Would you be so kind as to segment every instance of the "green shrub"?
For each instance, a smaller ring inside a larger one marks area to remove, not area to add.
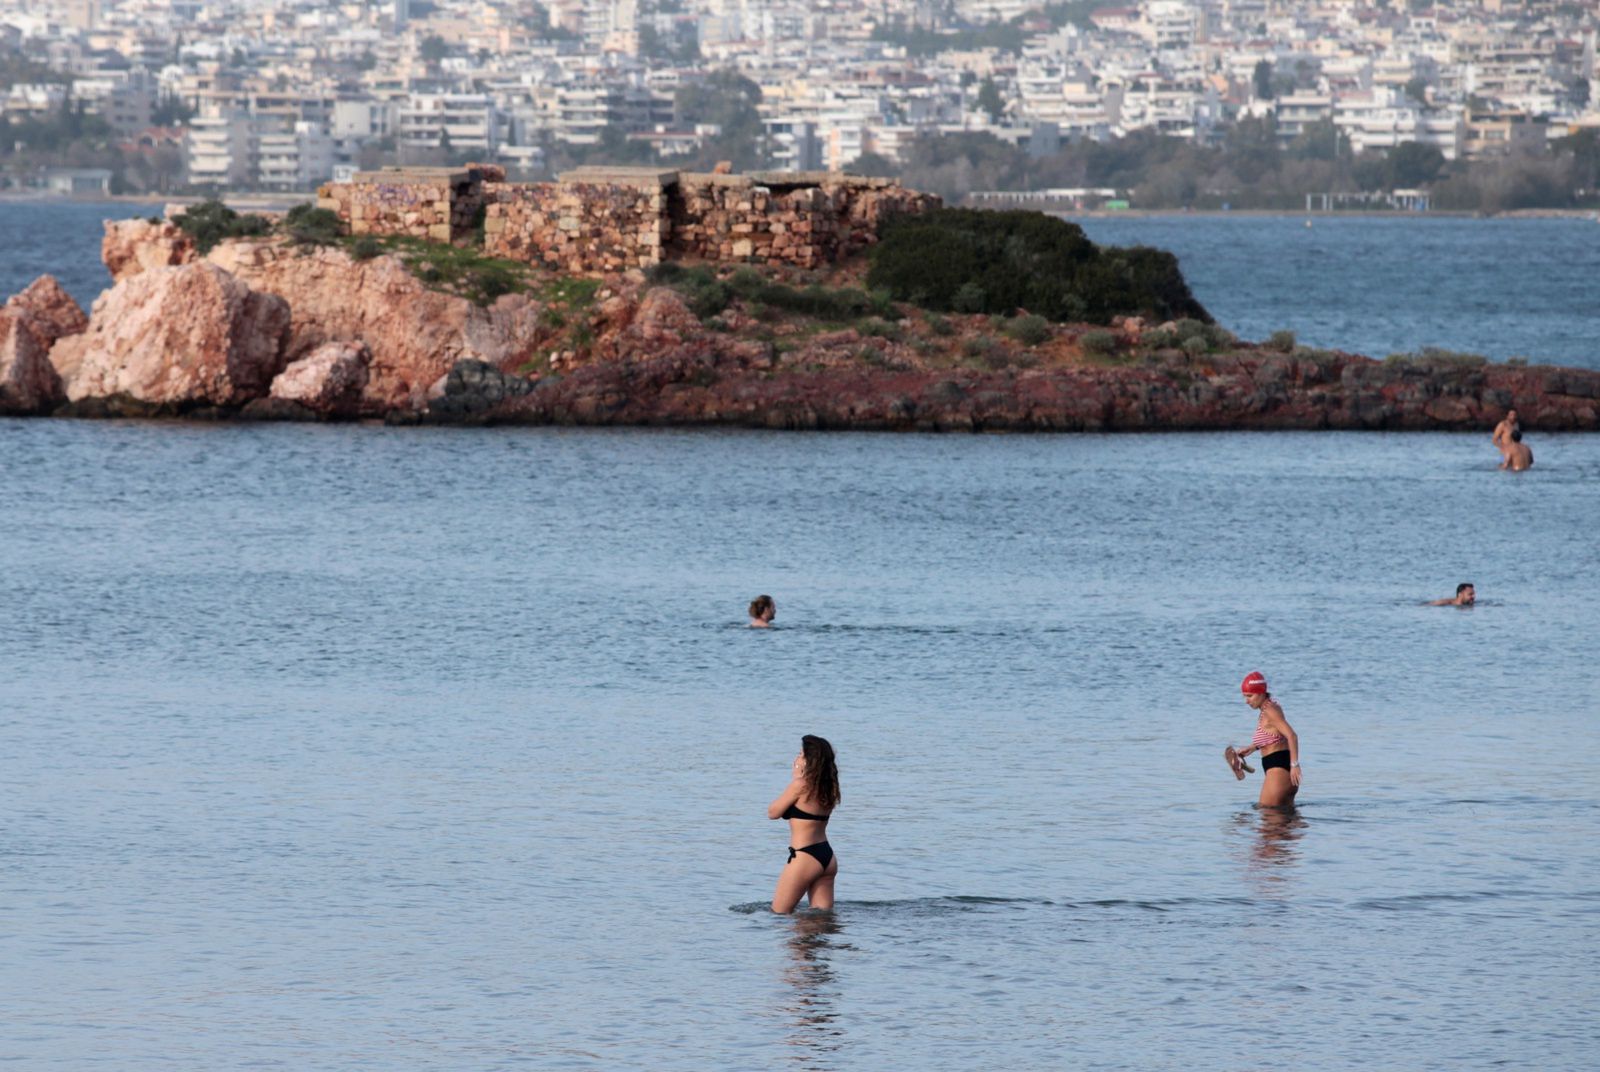
[[[1217,324],[1213,323],[1205,325],[1202,335],[1210,348],[1215,349],[1225,349],[1234,345],[1237,341],[1237,337],[1230,331]]]
[[[435,289],[465,298],[480,306],[488,306],[501,296],[526,290],[528,286],[528,266],[520,262],[483,256],[481,250],[402,236],[391,236],[382,241],[385,247],[399,256],[409,271],[417,278]]]
[[[1287,353],[1293,353],[1296,349],[1296,334],[1290,330],[1280,330],[1272,333],[1266,345],[1272,349]]]
[[[206,254],[224,239],[257,236],[269,233],[272,226],[270,221],[262,216],[251,214],[242,215],[229,208],[219,200],[212,199],[189,207],[185,212],[173,219],[174,223],[192,238],[198,251]]]
[[[593,303],[601,285],[601,281],[597,279],[578,277],[559,277],[544,285],[539,294],[546,303],[563,305],[575,309],[585,308]]]
[[[1175,332],[1168,330],[1155,329],[1144,333],[1141,337],[1141,343],[1153,349],[1164,349],[1177,347],[1181,341]]]
[[[1051,338],[1052,333],[1049,321],[1045,318],[1036,314],[1029,314],[1009,319],[1003,329],[1010,337],[1027,346],[1036,346]]]
[[[284,217],[284,229],[295,245],[333,245],[343,237],[341,223],[336,213],[327,209],[317,208],[309,203],[302,203],[291,208]]]
[[[904,336],[903,330],[898,323],[886,321],[880,318],[870,318],[859,323],[856,327],[858,333],[867,336],[883,338],[893,341],[901,340]]]
[[[646,274],[650,281],[668,286],[679,292],[692,312],[705,323],[722,313],[733,299],[733,291],[726,283],[718,279],[709,268],[703,266],[687,267],[669,262],[653,266]]]
[[[349,244],[348,248],[350,256],[357,261],[371,260],[384,252],[384,245],[373,235],[362,235],[353,239]]]
[[[1022,211],[993,212],[965,209],[942,209],[927,214],[898,216],[884,223],[880,242],[873,248],[869,284],[887,289],[896,300],[916,300],[936,311],[1007,313],[1020,307],[1052,320],[1087,320],[1104,324],[1120,313],[1162,320],[1183,316],[1209,322],[1209,315],[1191,294],[1172,254],[1144,247],[1102,248],[1089,241],[1078,226],[1041,213]]]
[[[1206,324],[1202,321],[1190,318],[1178,320],[1175,326],[1175,332],[1180,343],[1195,337],[1201,337],[1205,335]]]
[[[1521,368],[1526,367],[1529,363],[1529,358],[1521,356],[1514,356],[1506,359],[1505,365],[1509,367]]]
[[[1110,355],[1116,351],[1118,339],[1115,333],[1107,330],[1090,330],[1079,336],[1078,343],[1081,349],[1087,354],[1099,356]]]
[[[998,342],[991,337],[986,335],[978,335],[965,340],[962,345],[962,351],[964,356],[971,359],[987,359],[998,347]]]
[[[925,321],[931,333],[937,336],[947,337],[955,333],[955,327],[947,318],[935,313],[930,313],[926,316]]]
[[[968,281],[960,284],[951,295],[949,307],[954,313],[975,314],[984,312],[987,307],[987,300],[983,287],[976,282]],[[937,296],[924,291],[919,291],[923,304],[938,308],[942,306],[932,304],[937,300]]]
[[[1191,357],[1197,357],[1207,354],[1210,348],[1206,338],[1202,336],[1193,336],[1184,340],[1181,347],[1184,352]]]
[[[649,280],[679,290],[692,310],[703,320],[721,313],[735,297],[754,310],[762,306],[820,319],[843,322],[867,316],[888,317],[893,315],[893,302],[886,293],[870,293],[853,288],[828,288],[815,283],[798,289],[768,278],[754,268],[742,267],[721,281],[705,266],[687,267],[669,262],[652,267],[646,272]]]

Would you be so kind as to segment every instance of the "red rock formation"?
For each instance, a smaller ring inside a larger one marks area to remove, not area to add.
[[[27,415],[47,413],[65,400],[62,381],[49,359],[49,348],[32,328],[27,318],[14,312],[8,307],[0,310],[0,415]]]
[[[46,274],[39,277],[23,291],[9,299],[5,305],[6,312],[26,318],[35,333],[47,348],[60,338],[82,332],[88,327],[88,318],[76,301],[64,290],[54,276]]]
[[[381,416],[391,411],[424,408],[428,389],[460,360],[478,360],[504,367],[515,367],[525,361],[537,330],[539,304],[525,295],[506,295],[485,310],[464,299],[428,289],[392,254],[356,261],[340,248],[297,248],[262,239],[224,242],[207,257],[256,290],[280,296],[292,310],[287,356],[294,361],[327,342],[363,342],[370,352],[369,376],[358,407],[360,414]]]
[[[198,258],[192,239],[173,223],[163,220],[155,222],[137,218],[106,221],[102,247],[102,259],[115,282],[154,268],[186,264]]]
[[[256,292],[225,271],[209,263],[152,268],[125,278],[96,302],[87,332],[60,340],[50,353],[71,401],[122,396],[152,406],[181,410],[203,405],[235,407],[264,394],[284,363],[283,346],[289,323],[289,308],[280,297]]]
[[[368,381],[369,352],[363,343],[331,342],[317,347],[306,356],[291,363],[273,380],[270,391],[272,398],[296,403],[321,416],[351,416],[357,411],[362,392]]]

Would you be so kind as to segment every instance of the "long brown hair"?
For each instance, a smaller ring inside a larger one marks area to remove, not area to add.
[[[810,734],[802,736],[802,750],[805,760],[805,779],[810,799],[830,811],[838,805],[841,799],[839,779],[833,747],[826,739]]]

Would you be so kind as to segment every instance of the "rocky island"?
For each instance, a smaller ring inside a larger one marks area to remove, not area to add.
[[[1075,225],[1035,213],[954,211],[891,181],[827,173],[687,174],[640,169],[580,170],[552,183],[508,184],[495,167],[364,173],[278,220],[237,215],[214,203],[150,219],[108,221],[101,253],[114,282],[87,314],[47,275],[0,307],[0,415],[384,421],[394,424],[718,425],[797,429],[1060,431],[1188,429],[1486,429],[1513,407],[1527,429],[1593,430],[1600,426],[1600,371],[1490,363],[1476,356],[1430,351],[1381,359],[1299,346],[1286,331],[1260,343],[1242,342],[1210,320],[1165,252],[1096,248]]]

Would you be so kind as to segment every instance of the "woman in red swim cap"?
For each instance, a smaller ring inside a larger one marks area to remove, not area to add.
[[[1259,807],[1292,808],[1301,780],[1297,734],[1287,722],[1281,707],[1270,695],[1265,677],[1255,670],[1244,678],[1240,688],[1247,704],[1259,713],[1258,722],[1250,745],[1236,751],[1241,759],[1253,751],[1260,753],[1263,772],[1263,784],[1258,801]]]

